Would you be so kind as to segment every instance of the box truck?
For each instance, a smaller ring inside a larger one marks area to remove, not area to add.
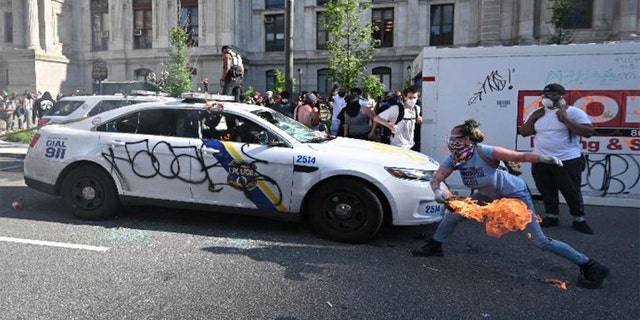
[[[457,48],[444,48],[426,47],[414,61],[412,67],[414,84],[421,86],[423,122],[420,131],[420,151],[433,156],[441,162],[448,154],[445,138],[452,128],[468,119],[478,120],[485,135],[485,143],[522,151],[532,151],[533,137],[523,137],[518,134],[518,129],[533,111],[540,107],[541,91],[547,83],[558,83],[566,87],[565,101],[587,112],[596,131],[595,136],[580,139],[586,165],[582,177],[582,192],[587,204],[640,207],[640,42],[623,42],[618,43],[531,46]],[[530,164],[523,164],[523,176],[534,195],[539,194],[530,173]],[[456,172],[447,180],[453,190],[464,190],[460,177]]]

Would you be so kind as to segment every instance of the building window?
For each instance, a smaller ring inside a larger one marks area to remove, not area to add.
[[[199,24],[198,9],[198,0],[182,0],[180,10],[180,27],[186,32],[187,36],[186,44],[190,47],[197,47],[198,45]]]
[[[570,29],[588,29],[592,28],[593,12],[593,0],[573,0],[572,5],[573,7],[570,15],[567,20],[565,28]]]
[[[373,38],[379,41],[379,47],[393,47],[393,40],[394,18],[394,8],[384,8],[380,9],[372,9],[372,22],[373,26],[377,27],[377,30],[373,32]]]
[[[4,42],[7,43],[12,43],[13,41],[13,17],[12,12],[5,12],[4,15]]]
[[[148,77],[152,72],[150,69],[144,68],[140,68],[142,69],[138,69],[134,70],[134,72],[135,80],[140,81],[146,81]]]
[[[316,3],[317,6],[323,6],[329,1],[327,0],[317,0]]]
[[[90,9],[91,13],[92,39],[92,51],[101,51],[108,50],[108,41],[110,35],[108,25],[109,27],[108,18],[109,20],[108,7],[108,0],[92,0]]]
[[[449,4],[445,5],[431,5],[431,18],[430,41],[430,46],[449,45],[453,45],[453,28],[454,6],[453,4]]]
[[[385,67],[377,67],[372,69],[372,74],[377,77],[387,90],[394,90],[391,86],[391,68]]]
[[[317,12],[316,29],[316,49],[319,50],[324,50],[328,49],[326,44],[328,40],[329,35],[328,31],[324,28],[325,14],[324,12]]]
[[[272,69],[273,70],[268,70],[266,73],[266,91],[274,91],[274,94],[278,94],[280,92],[275,92],[276,76],[276,70]]]
[[[285,7],[284,0],[265,0],[265,9],[282,9]]]
[[[276,15],[266,15],[264,20],[265,24],[265,51],[284,51],[284,28],[285,30],[284,21],[284,14],[278,14]]]
[[[133,0],[134,16],[134,28],[133,33],[134,49],[141,49],[152,48],[152,0]]]
[[[317,92],[321,93],[322,94],[326,94],[329,98],[331,94],[330,92],[331,88],[331,87],[329,79],[329,69],[325,68],[326,69],[319,69],[317,72]]]

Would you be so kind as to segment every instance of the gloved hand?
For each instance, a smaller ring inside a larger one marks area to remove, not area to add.
[[[550,164],[554,164],[558,166],[562,167],[563,165],[562,161],[558,159],[558,158],[554,156],[550,156],[540,155],[540,162]]]
[[[436,202],[441,203],[445,203],[448,195],[440,189],[436,189],[435,191],[434,189],[435,200]]]

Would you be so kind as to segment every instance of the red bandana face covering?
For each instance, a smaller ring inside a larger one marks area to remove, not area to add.
[[[459,166],[459,165],[464,163],[469,160],[472,156],[474,151],[474,145],[465,143],[464,139],[453,139],[449,138],[447,141],[447,145],[452,155],[453,159],[453,163],[455,167]]]

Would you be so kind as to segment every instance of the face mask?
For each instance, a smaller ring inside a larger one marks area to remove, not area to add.
[[[542,105],[547,108],[552,108],[554,105],[553,101],[551,99],[547,98],[543,98],[542,101]]]
[[[411,107],[415,106],[415,105],[417,101],[417,99],[407,99],[406,101],[407,105]]]
[[[561,98],[558,103],[560,106],[565,106],[566,104],[566,100],[563,98]]]
[[[455,139],[451,137],[447,137],[447,146],[453,157],[454,166],[457,166],[467,161],[472,157],[474,148],[473,144],[469,143],[464,139]]]

